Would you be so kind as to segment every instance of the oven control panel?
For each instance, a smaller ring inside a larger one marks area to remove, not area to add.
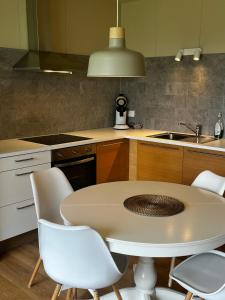
[[[66,148],[58,149],[52,151],[52,161],[55,162],[63,160],[72,159],[72,158],[84,156],[94,154],[96,153],[96,144],[87,144],[89,145],[75,146]]]

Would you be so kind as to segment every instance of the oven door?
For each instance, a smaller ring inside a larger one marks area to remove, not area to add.
[[[52,163],[52,166],[57,167],[63,171],[72,186],[74,190],[77,190],[81,188],[96,184],[96,159],[95,155],[89,155],[91,156],[86,156],[77,158],[72,160],[62,161],[56,163]]]

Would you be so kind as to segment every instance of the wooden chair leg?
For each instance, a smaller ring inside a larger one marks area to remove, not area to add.
[[[170,274],[173,269],[174,269],[175,265],[176,258],[174,256],[171,260],[170,267]],[[172,280],[169,276],[168,283],[168,287],[171,288],[172,286]]]
[[[122,300],[122,299],[119,289],[114,285],[112,286],[115,294],[118,300]]]
[[[51,300],[56,300],[60,292],[61,288],[61,284],[57,284],[53,294]]]
[[[99,295],[97,291],[95,291],[93,292],[94,298],[94,300],[100,300]]]
[[[189,293],[187,294],[184,300],[191,300],[193,295],[191,292],[187,292]]]
[[[31,287],[36,276],[40,268],[42,261],[40,257],[39,258],[36,264],[30,279],[28,284],[28,288],[32,288]]]
[[[73,300],[75,297],[75,299],[79,298],[77,296],[77,288],[73,288],[72,290],[72,294]]]
[[[66,296],[66,300],[71,300],[72,296],[72,289],[68,289],[67,292]]]
[[[77,299],[77,289],[75,288],[70,288],[72,289],[68,289],[67,292],[66,296],[66,300],[70,300]]]

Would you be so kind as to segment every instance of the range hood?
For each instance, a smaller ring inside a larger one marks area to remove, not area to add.
[[[39,15],[38,9],[40,0],[26,0],[27,29],[28,39],[28,45],[29,49],[25,55],[15,64],[13,68],[14,70],[23,71],[49,72],[66,73],[82,73],[87,72],[88,64],[89,57],[85,55],[67,54],[54,52],[44,51],[40,51],[39,47],[40,43],[40,37],[39,30],[40,24],[43,29],[42,19]],[[48,31],[48,25],[45,21],[44,27],[45,26],[46,31]],[[50,41],[46,41],[47,44]]]
[[[50,72],[61,73],[67,73],[71,74],[75,72],[83,73],[87,71],[88,65],[88,56],[65,54],[50,52],[30,50],[13,66],[13,70],[24,71]]]

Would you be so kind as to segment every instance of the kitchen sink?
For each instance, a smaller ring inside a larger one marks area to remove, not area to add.
[[[155,134],[157,135],[148,136],[146,137],[153,138],[157,138],[162,139],[179,141],[193,143],[197,143],[201,144],[210,142],[216,140],[214,137],[208,136],[204,136],[196,137],[195,135],[191,134],[187,134],[172,132],[165,132],[167,133]]]

